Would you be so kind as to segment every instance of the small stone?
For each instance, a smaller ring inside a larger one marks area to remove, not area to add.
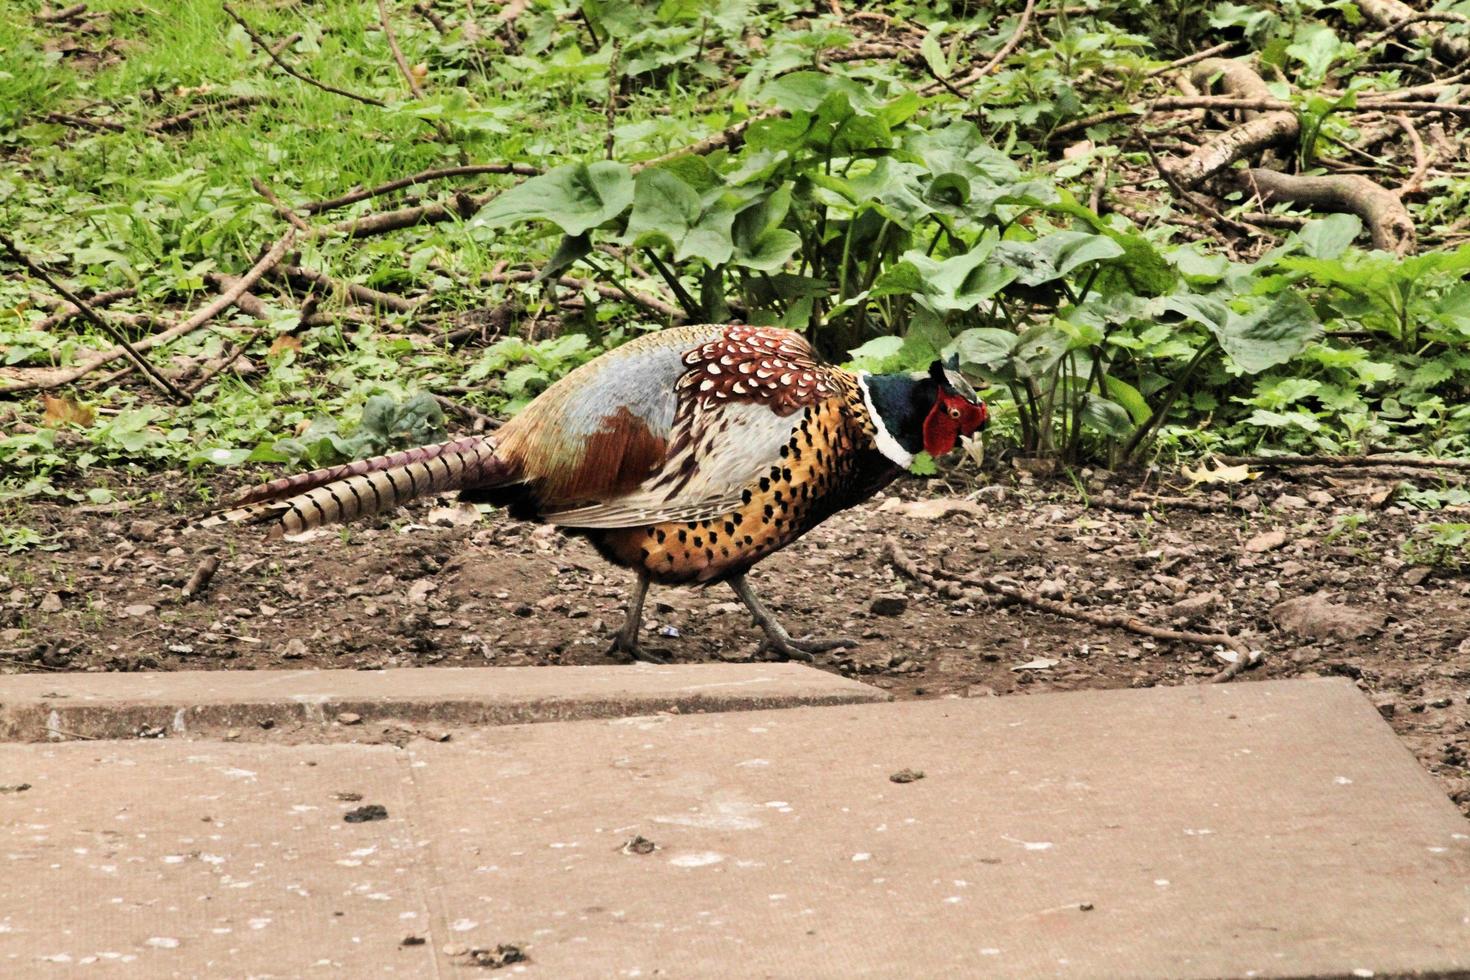
[[[152,614],[157,610],[155,606],[144,603],[127,605],[122,611],[124,616],[135,618],[141,618]]]
[[[130,538],[137,541],[151,541],[157,538],[162,527],[158,522],[142,519],[138,519],[129,523],[126,534]]]
[[[344,821],[348,823],[361,823],[387,819],[388,813],[384,806],[377,804],[369,804],[347,812],[344,816]]]
[[[1308,500],[1302,497],[1290,494],[1282,494],[1275,501],[1275,506],[1285,509],[1302,509],[1308,507]]]
[[[659,848],[656,843],[640,835],[636,835],[624,843],[620,849],[624,854],[646,855],[652,853]]]
[[[1307,500],[1314,505],[1321,506],[1331,506],[1334,502],[1334,498],[1332,494],[1322,490],[1315,490],[1307,493]]]
[[[362,715],[351,712],[344,712],[337,715],[336,720],[343,725],[354,725],[359,724],[362,720]]]
[[[994,688],[989,685],[983,684],[972,684],[967,687],[965,691],[965,697],[969,698],[982,697],[996,697],[997,693]]]
[[[906,611],[908,599],[904,596],[898,595],[896,596],[881,596],[874,599],[870,606],[870,611],[873,615],[884,616],[898,616]]]
[[[516,606],[513,610],[513,615],[522,618],[529,618],[535,614],[535,609],[529,604],[522,603]]]
[[[1168,607],[1168,612],[1171,618],[1188,620],[1202,616],[1216,609],[1224,600],[1220,593],[1212,591],[1189,596]]]
[[[1262,503],[1258,495],[1254,493],[1244,495],[1236,501],[1236,506],[1242,511],[1246,513],[1255,513],[1260,511]]]
[[[1276,604],[1270,611],[1270,617],[1278,628],[1312,639],[1322,640],[1327,639],[1349,640],[1364,637],[1382,629],[1386,621],[1386,614],[1359,606],[1335,603],[1323,592],[1295,597]]]
[[[304,641],[299,638],[292,638],[286,642],[281,651],[281,656],[285,659],[294,660],[304,658],[308,651]]]
[[[1403,576],[1406,583],[1411,586],[1417,586],[1421,585],[1431,576],[1433,569],[1426,566],[1409,566]]]
[[[890,775],[889,781],[900,784],[906,784],[925,778],[925,773],[921,770],[917,770],[905,768]]]
[[[1257,535],[1245,543],[1244,550],[1250,553],[1264,553],[1280,548],[1287,543],[1287,535],[1285,531],[1278,529],[1274,529]]]
[[[425,945],[427,941],[425,937],[414,935],[409,935],[400,940],[400,945],[406,947],[412,947]]]
[[[339,792],[333,795],[336,800],[344,802],[360,802],[363,797],[361,793],[353,792]]]
[[[38,606],[38,610],[43,613],[55,613],[60,612],[63,608],[63,602],[60,595],[54,592],[50,592],[45,594]]]
[[[1079,910],[1085,912],[1092,911],[1095,907],[1093,903],[1089,902],[1084,902],[1079,904]]]

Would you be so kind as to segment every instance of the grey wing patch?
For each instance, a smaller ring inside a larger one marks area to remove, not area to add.
[[[594,504],[546,514],[545,520],[562,526],[592,528],[633,527],[668,521],[704,520],[732,510],[742,502],[742,494],[780,459],[780,451],[803,420],[804,415],[777,416],[764,404],[724,404],[708,408],[696,408],[674,436],[673,450],[660,469],[631,492]]]

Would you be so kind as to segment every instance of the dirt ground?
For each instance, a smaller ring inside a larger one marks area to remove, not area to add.
[[[925,565],[1003,580],[1092,610],[1134,613],[1150,625],[1236,633],[1265,654],[1265,665],[1233,681],[1332,674],[1351,676],[1468,815],[1470,802],[1470,578],[1404,563],[1400,544],[1424,514],[1384,503],[1396,480],[1316,467],[1250,483],[1229,500],[1223,492],[1190,494],[1200,510],[1175,506],[1139,513],[1116,509],[1116,501],[1136,497],[1139,478],[1083,476],[1089,507],[1074,483],[1009,472],[956,487],[907,480],[864,507],[842,514],[757,568],[751,579],[794,633],[841,633],[860,638],[860,647],[817,657],[817,666],[864,679],[904,698],[1002,696],[1061,690],[1200,683],[1221,669],[1209,649],[1100,627],[1013,604],[948,600],[900,576],[884,558],[884,536],[892,536]],[[621,621],[628,574],[603,563],[586,543],[491,512],[480,518],[447,500],[427,502],[375,524],[315,531],[306,541],[268,542],[255,530],[176,531],[177,512],[150,500],[168,496],[170,480],[150,477],[128,488],[131,505],[29,507],[26,522],[59,535],[62,550],[0,558],[0,670],[154,670],[608,663],[608,635]],[[682,662],[753,659],[760,637],[728,588],[654,590],[644,616],[650,644]],[[222,560],[209,588],[192,600],[181,599],[183,586],[208,553]]]

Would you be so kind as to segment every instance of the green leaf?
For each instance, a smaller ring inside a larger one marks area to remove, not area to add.
[[[910,473],[919,476],[932,476],[937,474],[938,470],[936,462],[932,456],[924,450],[915,456],[908,469]]]
[[[1322,335],[1322,328],[1310,304],[1297,292],[1279,292],[1271,302],[1246,315],[1232,315],[1216,335],[1228,358],[1247,374],[1259,373],[1293,358]]]
[[[1106,375],[1105,386],[1110,397],[1123,406],[1135,425],[1142,425],[1150,419],[1153,413],[1141,392],[1131,385],[1112,375]]]
[[[601,161],[591,164],[578,163],[560,167],[510,188],[486,204],[470,223],[472,227],[496,228],[537,220],[549,221],[570,235],[579,235],[621,214],[633,202],[634,182],[627,165],[610,161]]]
[[[679,177],[660,169],[648,169],[636,177],[633,203],[626,234],[628,239],[638,246],[661,241],[669,246],[676,261],[697,257],[710,266],[722,265],[730,259],[734,251],[732,236],[734,213],[718,201],[709,208],[705,207],[699,193]]]
[[[886,373],[898,367],[899,353],[905,343],[902,338],[892,335],[875,338],[854,349],[849,351],[851,369],[866,371],[876,374]]]
[[[1134,428],[1129,412],[1116,402],[1103,398],[1093,393],[1088,393],[1084,399],[1081,415],[1083,424],[1094,430],[1114,438],[1125,438]]]
[[[1354,214],[1333,214],[1322,218],[1309,221],[1298,234],[1306,254],[1314,258],[1328,260],[1337,259],[1352,243],[1362,229],[1362,221]]]
[[[1077,268],[1087,263],[1115,258],[1124,255],[1124,248],[1106,236],[1089,232],[1069,231],[1057,231],[1031,242],[1003,241],[995,250],[994,257],[995,261],[1016,271],[1015,280],[1024,285],[1033,286],[1063,278]]]

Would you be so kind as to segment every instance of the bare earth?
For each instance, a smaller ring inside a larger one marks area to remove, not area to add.
[[[900,698],[1026,694],[1044,691],[1199,683],[1221,669],[1210,650],[1091,625],[1020,606],[947,600],[899,576],[883,556],[888,535],[928,567],[1003,578],[1034,592],[1100,611],[1133,613],[1154,626],[1237,633],[1266,654],[1265,666],[1237,680],[1335,674],[1353,678],[1462,809],[1470,815],[1470,579],[1405,563],[1399,546],[1425,514],[1380,506],[1392,480],[1315,468],[1286,479],[1263,479],[1237,491],[1238,507],[1222,493],[1190,495],[1210,509],[1166,508],[1145,515],[1086,505],[1071,483],[1013,474],[952,490],[975,501],[941,517],[943,485],[907,481],[867,506],[839,516],[758,567],[751,579],[794,633],[842,633],[862,640],[858,648],[817,657],[817,665],[889,689]],[[474,516],[446,500],[423,504],[376,524],[316,531],[307,541],[267,542],[252,528],[179,533],[175,511],[145,499],[170,483],[154,478],[131,488],[139,502],[123,507],[33,506],[25,522],[60,535],[64,549],[0,558],[0,670],[169,670],[608,663],[608,635],[621,621],[628,574],[604,564],[586,543],[491,512],[474,525],[454,523]],[[650,643],[681,662],[753,659],[760,637],[728,588],[654,590],[645,614]],[[182,602],[180,592],[207,552],[219,555],[222,566],[202,596]],[[1135,493],[1138,477],[1085,480],[1094,504]],[[1335,517],[1364,515],[1360,526],[1333,534]],[[1315,596],[1306,610],[1279,605],[1300,596]]]

